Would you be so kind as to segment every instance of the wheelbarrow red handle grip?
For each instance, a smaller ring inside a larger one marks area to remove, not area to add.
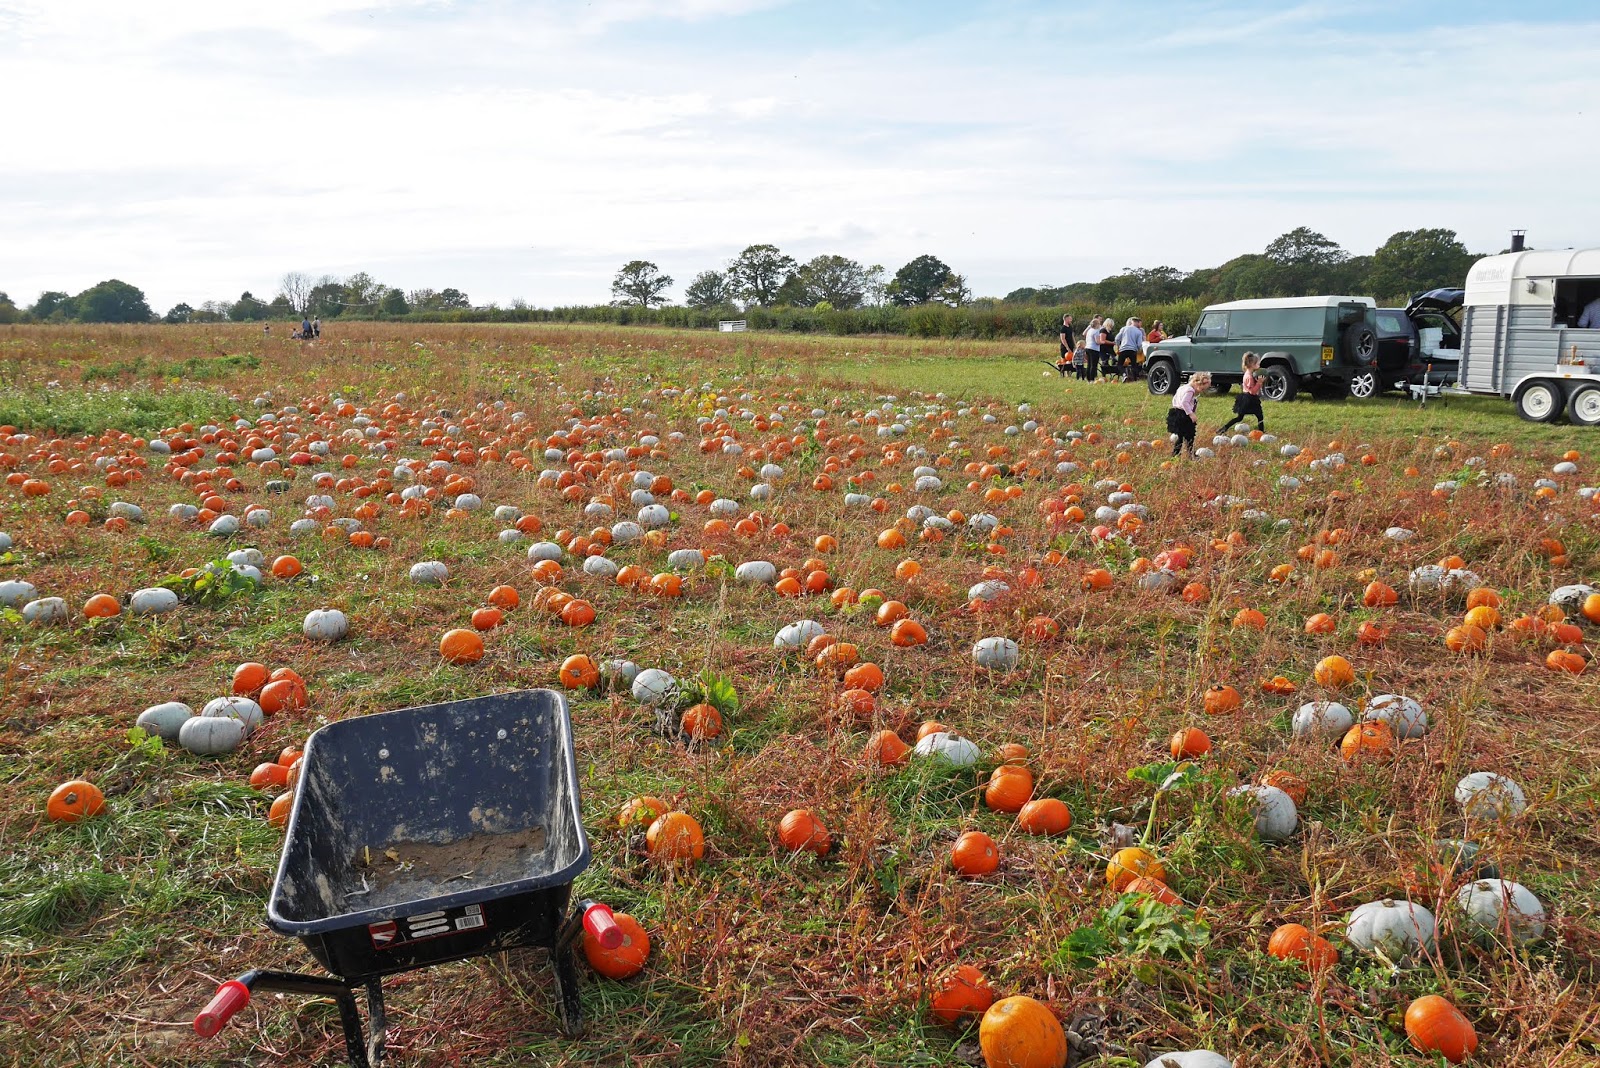
[[[615,949],[621,946],[624,940],[624,933],[615,920],[613,912],[608,906],[602,903],[586,903],[583,907],[583,927],[604,949]]]
[[[219,986],[214,997],[195,1018],[193,1025],[195,1032],[205,1038],[214,1037],[233,1016],[248,1005],[251,995],[249,988],[238,980],[229,980]]]

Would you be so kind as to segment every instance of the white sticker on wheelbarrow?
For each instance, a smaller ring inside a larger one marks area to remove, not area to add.
[[[486,922],[480,904],[461,907],[402,918],[398,921],[384,921],[367,925],[374,948],[387,949],[406,943],[425,940],[486,927]]]

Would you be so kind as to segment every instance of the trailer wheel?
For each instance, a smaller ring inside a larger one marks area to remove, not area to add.
[[[1600,425],[1600,387],[1589,385],[1576,388],[1567,402],[1567,413],[1569,421],[1575,425],[1588,426]]]
[[[1527,421],[1548,423],[1558,419],[1564,408],[1564,400],[1560,387],[1551,381],[1535,380],[1524,387],[1517,395],[1514,400],[1519,415]]]
[[[1356,399],[1368,399],[1376,395],[1380,390],[1377,372],[1370,369],[1356,371],[1348,381],[1348,390],[1349,396]]]

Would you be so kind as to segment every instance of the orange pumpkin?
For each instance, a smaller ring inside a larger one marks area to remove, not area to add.
[[[1438,995],[1426,995],[1411,1002],[1405,1013],[1405,1026],[1407,1035],[1413,1046],[1424,1053],[1438,1053],[1454,1064],[1462,1063],[1478,1049],[1478,1039],[1473,1026],[1453,1004]]]
[[[607,948],[585,928],[583,932],[583,949],[587,963],[599,974],[612,980],[623,980],[637,974],[642,970],[650,952],[650,941],[648,935],[634,917],[625,913],[613,913],[613,919],[622,931],[622,942],[616,948]]]
[[[786,814],[779,823],[778,838],[784,848],[790,852],[808,851],[818,856],[826,855],[832,847],[832,840],[828,829],[812,811],[805,809],[797,809]]]
[[[71,780],[61,784],[52,791],[47,800],[46,812],[49,819],[56,822],[75,822],[98,815],[105,809],[104,795],[98,787],[84,780]]]
[[[564,659],[559,671],[559,680],[566,689],[593,688],[599,684],[600,674],[598,667],[590,657],[584,654],[575,654]]]
[[[439,648],[441,657],[448,663],[455,665],[464,665],[478,662],[484,657],[484,643],[482,638],[471,629],[457,628],[447,631],[441,638]]]
[[[1018,813],[1032,797],[1034,782],[1033,774],[1027,769],[1016,765],[1005,764],[994,769],[985,790],[985,803],[996,812]]]
[[[1393,588],[1382,582],[1376,580],[1369,583],[1364,590],[1362,602],[1368,608],[1390,607],[1398,603],[1398,594]]]
[[[1181,907],[1182,899],[1162,881],[1154,878],[1136,877],[1127,883],[1122,892],[1142,895],[1151,898],[1171,907]]]
[[[640,796],[632,798],[625,802],[619,811],[617,819],[618,825],[625,829],[641,826],[646,827],[671,809],[664,800],[650,796]]]
[[[1331,655],[1320,660],[1314,669],[1313,676],[1318,685],[1337,690],[1351,685],[1355,680],[1354,669],[1344,657],[1337,655]]]
[[[714,706],[706,703],[701,703],[693,706],[685,711],[680,719],[680,729],[693,740],[698,741],[714,739],[722,734],[723,724],[720,714]]]
[[[1247,629],[1264,630],[1267,622],[1264,614],[1253,608],[1240,609],[1233,619],[1232,626],[1236,629]]]
[[[231,690],[234,695],[255,698],[269,681],[270,671],[265,665],[257,662],[245,662],[237,666],[232,677]]]
[[[980,831],[967,831],[958,838],[952,849],[952,864],[956,871],[966,876],[978,876],[993,872],[999,866],[999,850],[992,838]]]
[[[1064,1030],[1054,1014],[1045,1004],[1027,996],[1013,996],[994,1003],[984,1014],[979,1029],[979,1044],[985,1063],[991,1068],[1063,1068],[1067,1061],[1068,1047]]]
[[[660,816],[650,824],[645,837],[650,858],[661,864],[692,863],[703,858],[705,850],[704,834],[699,824],[692,816],[682,812],[672,811]]]
[[[85,616],[90,619],[115,617],[121,613],[121,605],[115,597],[104,593],[91,596],[85,603],[83,611]]]
[[[1212,741],[1206,733],[1198,728],[1191,727],[1182,729],[1174,733],[1170,741],[1170,751],[1174,760],[1196,758],[1204,755],[1212,749]]]
[[[1337,962],[1338,956],[1336,948],[1326,939],[1313,934],[1310,930],[1298,923],[1288,923],[1277,928],[1270,937],[1267,952],[1280,960],[1294,960],[1300,962],[1313,972],[1321,970]]]
[[[1241,697],[1237,690],[1228,685],[1217,683],[1208,688],[1204,696],[1203,703],[1205,712],[1210,715],[1224,714],[1236,711],[1241,707]]]
[[[994,992],[980,971],[971,965],[959,965],[952,969],[942,978],[930,1001],[930,1013],[943,1024],[952,1025],[963,1019],[982,1014],[994,1003]]]
[[[882,730],[872,737],[866,748],[865,756],[868,761],[887,766],[894,766],[902,764],[908,760],[911,749],[894,731]]]
[[[1017,825],[1024,833],[1036,835],[1054,835],[1064,833],[1072,826],[1072,813],[1065,803],[1055,798],[1040,798],[1026,802],[1018,813]]]
[[[1120,893],[1136,878],[1142,877],[1165,882],[1167,874],[1164,866],[1154,855],[1139,847],[1127,847],[1116,852],[1107,864],[1106,879],[1111,888]]]
[[[1351,726],[1341,740],[1340,751],[1345,761],[1354,761],[1365,755],[1387,756],[1393,752],[1396,742],[1390,727],[1382,721],[1368,721]]]

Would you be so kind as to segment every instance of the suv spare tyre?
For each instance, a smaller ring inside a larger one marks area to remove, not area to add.
[[[1341,355],[1347,362],[1360,367],[1369,366],[1375,360],[1378,349],[1378,341],[1376,333],[1371,327],[1363,323],[1357,323],[1347,328],[1340,338]]]

